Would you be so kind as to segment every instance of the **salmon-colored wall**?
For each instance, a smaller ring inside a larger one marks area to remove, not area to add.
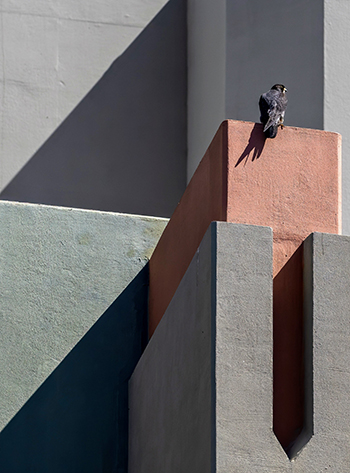
[[[315,130],[287,127],[279,131],[276,138],[264,140],[260,124],[253,125],[246,122],[228,121],[228,195],[227,222],[246,223],[272,227],[274,236],[274,275],[278,272],[300,244],[309,234],[315,231],[330,233],[337,233],[341,232],[340,157],[341,138],[339,134]],[[244,155],[248,141],[249,146],[262,152],[260,157],[252,160],[252,151],[249,157]]]
[[[308,234],[314,231],[337,233],[341,231],[340,190],[340,154],[341,138],[339,134],[316,130],[288,127],[279,131],[275,139],[264,139],[261,124],[228,120],[222,123],[186,190],[162,236],[150,260],[150,282],[149,323],[150,335],[154,332],[210,223],[215,220],[270,226],[274,233],[274,275],[278,272]]]
[[[289,127],[279,131],[275,139],[265,139],[261,124],[228,120],[222,123],[167,226],[150,260],[149,328],[151,336],[165,311],[201,241],[210,223],[215,220],[269,226],[273,228],[274,320],[274,431],[286,451],[302,428],[304,415],[303,346],[302,242],[311,232],[341,233],[341,137],[337,133]]]
[[[201,241],[211,221],[226,221],[227,197],[227,122],[224,122],[220,127],[188,186],[180,202],[174,212],[149,262],[150,274],[149,303],[149,332],[151,336],[162,317]]]

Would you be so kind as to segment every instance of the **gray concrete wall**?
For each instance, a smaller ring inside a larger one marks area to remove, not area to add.
[[[0,77],[2,105],[0,112],[2,127],[0,186],[2,190],[91,89],[115,60],[124,52],[165,4],[166,0],[135,1],[89,0],[83,2],[62,0],[51,2],[36,0],[29,3],[18,0],[7,0],[0,6],[2,41],[2,54],[0,58]]]
[[[189,0],[188,7],[189,14],[188,19],[189,41],[188,62],[194,66],[189,68],[188,128],[191,132],[188,136],[188,179],[190,178],[221,122],[227,118],[259,122],[260,115],[258,105],[259,96],[277,82],[284,83],[288,89],[289,104],[285,119],[288,125],[323,129],[323,2],[316,0],[285,1],[282,9],[279,0],[270,0],[263,2],[252,0],[223,0],[217,9],[215,0],[206,0],[203,5],[195,0]],[[209,33],[211,41],[204,60],[196,60],[202,53],[208,34],[207,24],[210,24]],[[211,105],[215,98],[217,105]],[[208,12],[206,17],[201,11]]]
[[[272,433],[272,232],[268,228],[212,222],[177,291],[138,364],[129,383],[130,430],[129,435],[129,473],[215,472],[240,471],[272,472],[271,465],[280,467],[289,461]]]
[[[163,219],[26,204],[0,202],[0,288],[0,471],[11,473],[30,472],[127,472],[127,381],[147,341],[147,297],[148,275],[147,262],[167,222]]]
[[[135,369],[129,383],[130,428],[129,433],[129,472],[154,473],[190,472],[303,473],[307,471],[331,471],[344,473],[349,471],[349,456],[347,440],[349,433],[350,352],[349,345],[349,326],[350,237],[313,233],[304,244],[304,284],[306,411],[305,430],[290,453],[292,461],[283,450],[272,431],[272,234],[268,228],[222,223],[212,223],[204,238],[163,318]]]
[[[2,199],[29,201],[88,208],[167,216],[171,214],[186,186],[186,6],[183,0],[114,1],[52,2],[10,0],[0,6],[2,41],[0,64],[1,133],[0,186]],[[188,146],[187,179],[191,177],[221,121],[226,118],[259,121],[258,96],[276,81],[285,82],[289,90],[289,104],[285,124],[337,131],[343,135],[344,162],[343,171],[343,233],[350,233],[350,213],[348,121],[348,57],[350,12],[347,0],[287,0],[281,9],[279,1],[188,0]]]
[[[259,122],[260,116],[258,104],[259,96],[277,82],[287,85],[289,102],[286,114],[286,125],[323,129],[323,2],[318,0],[300,0],[284,2],[282,9],[279,0],[269,0],[265,2],[237,0],[227,0],[226,30],[227,28],[226,47],[227,66],[226,71],[226,117]]]
[[[313,436],[297,460],[295,471],[299,472],[312,471],[326,471],[345,472],[349,471],[349,451],[346,439],[349,438],[350,431],[349,405],[350,379],[349,369],[350,359],[350,349],[349,345],[350,329],[349,319],[350,311],[350,237],[316,233],[310,236],[304,244],[304,254],[305,272],[304,277],[305,293],[306,339],[307,343],[306,360],[312,375],[307,379],[309,390],[309,418]]]
[[[216,286],[215,315],[215,360],[215,420],[216,464],[212,471],[223,473],[228,471],[255,472],[267,472],[280,471],[287,458],[272,431],[272,348],[272,232],[270,228],[229,224],[219,224],[216,243]]]
[[[187,107],[188,125],[187,129],[188,141],[187,180],[192,176],[205,152],[219,125],[226,117],[225,111],[226,107],[225,95],[226,45],[226,0],[187,0],[188,49],[188,98]]]
[[[211,325],[213,270],[211,252],[213,248],[211,228],[204,237],[200,248],[194,258],[166,312],[147,346],[143,356],[136,368],[129,384],[129,473],[211,472],[211,393],[212,368],[211,363]]]
[[[342,165],[343,187],[342,185],[343,203],[343,233],[350,236],[350,135],[349,131],[350,127],[350,114],[349,110],[350,96],[350,91],[348,85],[348,81],[350,66],[349,60],[350,34],[349,28],[350,18],[350,5],[348,1],[344,0],[324,0],[324,7],[325,12],[324,29],[324,130],[341,132],[342,138],[343,158]]]
[[[1,11],[2,52],[0,56],[1,140],[0,169],[0,195],[2,199],[161,216],[170,216],[182,194],[186,183],[186,9],[184,0],[138,0],[132,1],[94,0],[68,2],[64,0],[48,2],[38,0],[28,3],[18,0],[2,2]]]

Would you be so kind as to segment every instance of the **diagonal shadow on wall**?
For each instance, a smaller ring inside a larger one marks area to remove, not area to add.
[[[186,0],[170,0],[123,54],[112,65],[100,80],[1,193],[0,199],[31,202],[82,208],[170,217],[186,186],[186,151],[187,147],[186,128],[187,65],[186,44]]]
[[[88,473],[127,473],[128,419],[128,380],[146,344],[147,338],[147,315],[148,265],[146,265],[66,357],[0,433],[0,471],[8,473],[63,473],[83,472]]]

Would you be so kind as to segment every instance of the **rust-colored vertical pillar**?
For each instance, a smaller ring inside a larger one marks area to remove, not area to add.
[[[295,438],[303,424],[302,293],[301,253],[298,249],[306,237],[313,231],[332,233],[340,233],[340,136],[335,133],[289,127],[279,131],[276,138],[265,140],[260,124],[228,120],[222,123],[166,228],[150,260],[150,280],[149,323],[151,336],[162,317],[202,238],[211,221],[218,220],[246,224],[253,224],[272,227],[274,237],[274,428],[277,436],[285,449]]]

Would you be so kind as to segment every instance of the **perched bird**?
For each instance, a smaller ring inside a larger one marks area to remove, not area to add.
[[[277,134],[278,126],[283,128],[284,116],[288,101],[286,95],[287,88],[281,84],[275,84],[269,91],[261,95],[259,101],[260,115],[261,113],[260,120],[264,127],[263,131],[267,138],[275,138]]]

